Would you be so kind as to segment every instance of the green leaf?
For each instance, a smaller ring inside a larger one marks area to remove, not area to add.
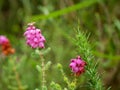
[[[37,15],[30,17],[27,18],[27,22],[34,21],[36,22],[40,20],[44,20],[50,18],[57,17],[70,12],[80,9],[85,8],[94,4],[99,1],[97,0],[88,0],[84,1],[75,5],[65,8],[64,9],[53,12],[47,15]]]
[[[36,65],[36,69],[40,72],[41,72],[41,67],[38,65]]]

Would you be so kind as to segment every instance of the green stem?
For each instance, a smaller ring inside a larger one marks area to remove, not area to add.
[[[40,54],[40,56],[42,63],[41,68],[42,66],[42,90],[44,90],[45,84],[46,83],[45,76],[45,68],[44,59],[42,54]]]
[[[18,90],[24,90],[20,80],[19,75],[17,71],[15,65],[13,68],[15,74],[15,78],[18,84]]]

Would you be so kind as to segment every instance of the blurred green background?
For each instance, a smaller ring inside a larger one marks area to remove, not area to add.
[[[71,39],[72,37],[74,38],[75,33],[74,29],[80,26],[82,31],[86,33],[90,33],[90,41],[95,44],[94,53],[96,60],[100,60],[99,68],[98,72],[102,73],[102,78],[105,88],[111,86],[111,90],[120,90],[120,33],[120,0],[0,0],[0,35],[6,35],[10,40],[12,45],[16,50],[15,54],[6,58],[5,57],[6,61],[1,58],[0,65],[0,90],[13,90],[12,86],[16,86],[16,81],[10,76],[14,76],[11,67],[17,66],[18,72],[19,72],[22,84],[26,86],[28,90],[33,90],[38,87],[39,87],[39,83],[38,78],[39,76],[35,66],[39,63],[39,57],[31,55],[33,51],[31,48],[26,45],[25,40],[23,34],[27,25],[27,23],[32,22],[36,22],[36,26],[41,29],[42,32],[45,37],[47,42],[46,41],[45,48],[50,47],[51,49],[50,53],[45,56],[46,62],[50,60],[52,64],[49,70],[46,72],[47,82],[48,86],[52,80],[56,82],[60,83],[60,85],[65,86],[64,82],[62,81],[62,77],[59,71],[56,66],[57,63],[61,63],[64,67],[64,70],[69,77],[72,78],[69,66],[70,59],[76,56],[75,48]],[[17,62],[15,64],[11,61],[14,60]],[[78,89],[79,90],[79,86]]]

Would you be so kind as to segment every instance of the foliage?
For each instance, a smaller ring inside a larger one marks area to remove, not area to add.
[[[45,76],[46,84],[45,89],[52,90],[87,90],[91,89],[101,90],[105,89],[109,87],[113,90],[120,90],[119,81],[120,81],[119,76],[120,75],[119,71],[120,55],[119,57],[120,51],[120,24],[119,15],[120,17],[119,11],[120,5],[119,7],[120,0],[59,0],[61,1],[53,0],[10,0],[0,0],[0,20],[1,18],[0,27],[0,35],[4,35],[9,38],[10,41],[13,48],[15,48],[15,54],[8,56],[3,55],[0,46],[0,90],[11,90],[15,89],[18,90],[41,90],[42,82],[42,69],[40,55],[39,55],[41,51],[44,56],[45,72]],[[41,50],[34,50],[26,45],[23,35],[24,32],[28,23],[34,21],[36,22],[36,26],[41,29],[42,33],[46,37],[45,49]],[[86,69],[85,73],[76,78],[72,73],[69,67],[70,59],[76,56],[76,55],[80,55],[87,63]],[[78,24],[78,20],[80,21]]]

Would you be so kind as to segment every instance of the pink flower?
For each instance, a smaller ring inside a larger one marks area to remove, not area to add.
[[[3,54],[6,55],[12,54],[15,53],[15,49],[13,48],[12,47],[7,37],[6,37],[2,35],[0,35],[0,44],[2,48],[3,49],[1,49]]]
[[[0,36],[0,45],[2,45],[8,43],[9,43],[9,41],[5,36],[1,35]]]
[[[29,24],[28,25],[28,26],[24,34],[24,37],[25,35],[27,42],[26,40],[27,45],[28,45],[33,48],[39,48],[37,47],[41,48],[44,48],[45,47],[44,44],[46,40],[45,39],[41,32],[41,30],[36,28],[33,24],[35,23],[31,23]]]
[[[85,68],[86,62],[81,59],[79,55],[76,59],[71,59],[71,61],[70,65],[69,65],[73,73],[77,76],[78,76],[84,72],[85,70]]]

